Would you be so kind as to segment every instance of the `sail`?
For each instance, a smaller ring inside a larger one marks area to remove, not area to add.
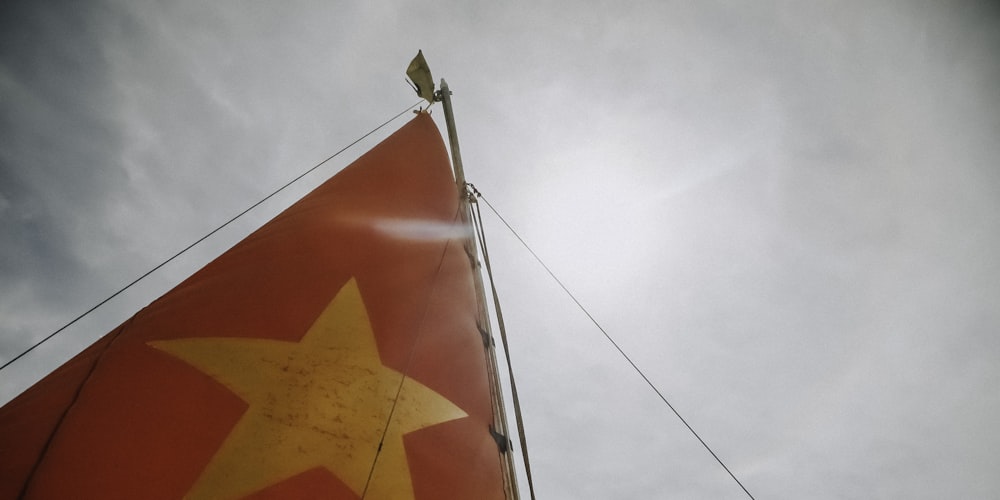
[[[491,433],[492,410],[483,340],[476,323],[477,308],[471,266],[461,241],[467,233],[459,213],[459,201],[443,141],[429,114],[421,113],[394,134],[218,258],[0,409],[0,498],[250,498],[487,499],[504,497],[498,445]]]

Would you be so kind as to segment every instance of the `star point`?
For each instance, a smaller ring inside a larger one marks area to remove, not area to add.
[[[298,342],[228,337],[202,337],[148,342],[151,346],[181,360],[217,380],[249,405],[188,493],[187,498],[233,498],[247,495],[315,467],[324,467],[341,479],[354,493],[362,494],[384,432],[385,438],[366,498],[414,498],[402,435],[428,426],[466,416],[465,412],[431,389],[382,364],[360,292],[353,278],[345,285]]]

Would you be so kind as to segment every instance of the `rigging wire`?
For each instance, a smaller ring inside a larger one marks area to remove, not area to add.
[[[483,200],[491,210],[534,258],[573,301],[639,375],[711,455],[751,500],[756,500],[753,496],[721,459],[682,416],[645,374],[601,325],[553,272],[530,247],[524,240],[500,214],[496,209],[487,199],[477,192],[478,197]]]
[[[431,290],[424,305],[416,331],[416,336],[410,348],[407,359],[388,414],[376,450],[361,496],[361,500],[365,499],[368,490],[380,455],[383,448],[384,441],[399,401],[400,396],[410,368],[418,344],[423,335],[425,322],[432,298],[437,288],[439,277],[452,240],[448,239],[445,244],[435,271]],[[459,208],[456,212],[452,222],[454,224],[458,221],[460,213]]]
[[[10,360],[0,366],[0,372],[30,352],[130,288],[142,280],[202,242],[290,186],[348,149],[419,105],[425,101],[421,99],[360,137],[326,158],[255,203],[175,254],[151,269],[70,321]]]
[[[490,283],[496,314],[507,366],[512,398],[525,472],[531,500],[535,500],[535,496],[522,414],[513,371],[505,326],[490,262],[480,208],[477,198],[482,196],[473,184],[468,185],[475,197],[470,197],[472,209],[475,216],[473,222],[483,253],[483,257]]]

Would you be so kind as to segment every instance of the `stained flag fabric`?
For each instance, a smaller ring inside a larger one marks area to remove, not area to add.
[[[422,51],[418,51],[418,53],[411,62],[408,67],[406,73],[408,77],[413,84],[418,95],[429,103],[435,102],[434,93],[435,94],[433,77]]]
[[[443,141],[430,116],[422,112],[393,135],[185,281],[0,409],[0,498],[201,499],[248,498],[487,499],[504,498],[498,447],[490,433],[492,411],[483,342],[476,324],[477,307],[469,258],[464,250],[459,201]]]

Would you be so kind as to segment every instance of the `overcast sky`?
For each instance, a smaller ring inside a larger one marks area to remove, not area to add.
[[[402,77],[416,50],[422,48],[436,77],[451,84],[467,175],[641,368],[758,499],[995,498],[1000,484],[1000,187],[1000,8],[993,2],[958,1],[530,2],[89,1],[14,0],[0,6],[0,362],[12,357],[301,172],[418,100]],[[547,500],[622,498],[747,498],[739,488],[485,207],[486,230],[511,339],[538,496]],[[302,182],[0,373],[0,401],[6,401],[213,258],[402,124],[401,120],[332,161]]]

